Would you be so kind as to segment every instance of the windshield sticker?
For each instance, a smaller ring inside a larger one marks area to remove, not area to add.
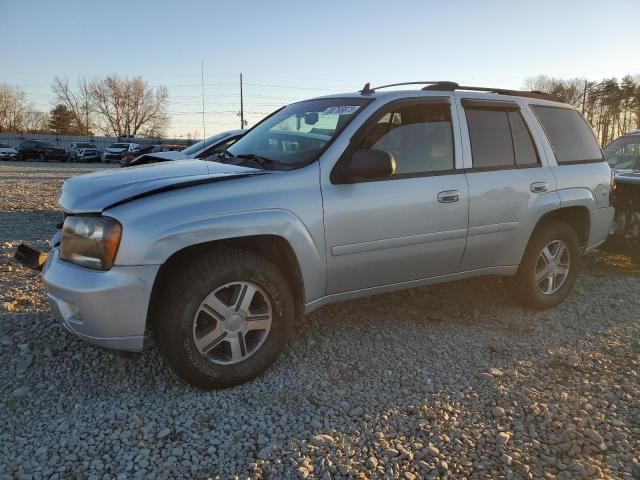
[[[327,108],[321,113],[325,115],[348,115],[352,114],[357,111],[360,106],[354,105],[345,105],[341,106],[335,106]]]

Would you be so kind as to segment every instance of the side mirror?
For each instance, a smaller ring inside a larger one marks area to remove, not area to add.
[[[355,152],[346,164],[343,171],[345,179],[348,183],[354,180],[364,180],[383,179],[392,176],[396,171],[396,162],[393,156],[388,152],[376,149],[363,149]]]

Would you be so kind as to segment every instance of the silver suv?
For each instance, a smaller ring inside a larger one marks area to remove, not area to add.
[[[538,93],[459,86],[452,82],[410,82],[427,85],[419,90],[391,90],[366,86],[359,92],[316,98],[291,104],[270,115],[217,157],[94,173],[66,180],[58,200],[66,217],[42,270],[52,309],[66,328],[86,340],[105,347],[134,351],[142,349],[146,326],[151,326],[157,346],[180,376],[201,388],[220,388],[251,380],[270,366],[284,348],[296,318],[331,302],[483,275],[509,276],[509,290],[517,301],[536,310],[555,306],[570,293],[579,270],[581,254],[606,240],[614,213],[610,204],[611,172],[586,120],[573,108]]]

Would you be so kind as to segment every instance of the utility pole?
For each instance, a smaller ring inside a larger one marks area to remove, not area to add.
[[[582,114],[585,115],[586,96],[587,88],[587,80],[585,79],[583,92],[582,107]]]
[[[245,122],[244,121],[243,99],[243,76],[241,72],[240,75],[240,111],[241,129],[244,129]]]

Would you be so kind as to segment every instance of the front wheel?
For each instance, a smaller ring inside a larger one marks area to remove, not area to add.
[[[204,389],[223,388],[243,383],[256,377],[274,363],[286,344],[294,323],[295,312],[293,296],[286,278],[270,261],[251,252],[225,249],[209,251],[178,267],[171,274],[171,281],[163,285],[152,315],[154,336],[159,349],[176,372],[189,383]]]
[[[515,299],[520,303],[533,309],[546,309],[557,305],[567,297],[573,288],[579,271],[581,259],[581,247],[575,231],[567,224],[555,221],[548,221],[536,229],[527,247],[522,261],[515,276],[508,280],[508,288]]]

